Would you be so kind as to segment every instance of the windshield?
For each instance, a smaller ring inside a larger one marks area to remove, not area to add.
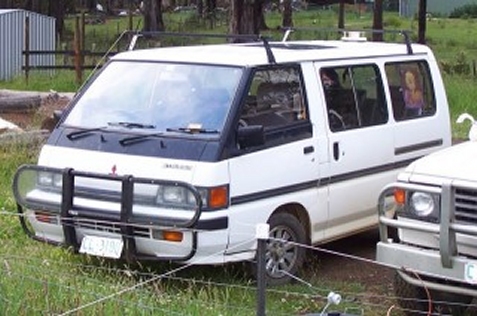
[[[94,128],[106,126],[113,126],[125,128],[143,128],[147,125],[147,131],[156,130],[162,131],[199,130],[215,131],[220,132],[224,124],[242,74],[242,68],[203,65],[155,63],[115,61],[108,65],[83,94],[65,120],[64,124],[84,128]]]

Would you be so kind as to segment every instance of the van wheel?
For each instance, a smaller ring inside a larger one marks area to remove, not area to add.
[[[394,282],[394,291],[400,306],[405,310],[406,315],[410,316],[425,315],[429,310],[428,297],[424,288],[415,286],[408,283],[396,272]],[[473,298],[471,297],[436,291],[430,291],[431,300],[431,313],[436,313],[440,315],[465,315],[466,305],[470,304]],[[446,304],[446,302],[451,302],[451,304]]]
[[[268,285],[280,285],[290,282],[293,278],[289,275],[296,275],[303,264],[305,258],[306,250],[303,246],[297,244],[305,245],[307,241],[305,231],[302,225],[295,216],[287,213],[279,213],[274,215],[269,219],[270,231],[270,238],[267,243],[266,252],[266,280]]]

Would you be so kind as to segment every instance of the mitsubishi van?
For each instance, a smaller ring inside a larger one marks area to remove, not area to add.
[[[399,171],[418,158],[450,145],[451,137],[447,99],[436,59],[428,47],[405,41],[401,43],[369,42],[362,32],[346,32],[339,40],[295,40],[269,41],[263,38],[252,42],[141,49],[118,53],[77,93],[42,148],[36,165],[21,165],[15,176],[13,188],[24,230],[35,240],[69,247],[78,253],[127,260],[162,260],[201,265],[254,260],[256,256],[256,224],[269,223],[270,229],[266,259],[267,281],[271,284],[281,284],[298,272],[305,259],[305,246],[321,244],[378,226],[376,203],[382,186],[395,180]]]

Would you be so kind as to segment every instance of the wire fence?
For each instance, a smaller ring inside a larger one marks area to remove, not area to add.
[[[1,210],[0,218],[0,315],[109,315],[114,313],[124,315],[257,315],[257,281],[247,273],[247,263],[230,264],[219,266],[202,266],[195,263],[182,265],[165,262],[127,264],[123,262],[75,254],[67,249],[39,243],[26,237],[19,224],[19,214],[12,210]],[[414,298],[395,297],[392,287],[392,278],[395,267],[385,266],[375,261],[372,246],[377,240],[377,234],[372,232],[361,247],[349,246],[356,237],[342,241],[336,246],[317,247],[295,244],[306,249],[308,253],[306,264],[300,275],[294,276],[291,284],[278,287],[266,287],[266,315],[332,315],[331,311],[341,312],[337,315],[404,315],[406,311],[397,304],[398,300],[418,300]],[[469,315],[475,312],[477,305],[466,305]],[[438,313],[420,312],[424,315],[442,315]],[[444,303],[459,305],[458,301]],[[255,240],[254,235],[247,242]]]

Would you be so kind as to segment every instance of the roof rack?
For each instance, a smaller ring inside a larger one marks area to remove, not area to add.
[[[353,29],[331,28],[327,28],[305,27],[288,27],[286,28],[282,28],[284,35],[281,42],[286,42],[291,34],[295,31],[323,31],[340,32],[344,34],[361,33],[381,34],[388,33],[399,34],[404,37],[404,43],[406,44],[407,52],[411,56],[413,53],[410,37],[409,33],[412,32],[407,30],[387,30],[365,29]]]
[[[154,32],[132,31],[126,31],[124,35],[128,35],[132,36],[130,42],[128,46],[128,50],[134,50],[137,40],[141,37],[180,37],[209,38],[237,39],[247,42],[262,42],[264,46],[267,56],[268,62],[274,64],[276,63],[276,61],[272,51],[267,37],[261,35],[249,34],[210,34],[206,33],[202,34],[196,33],[184,33],[166,32],[158,31]]]

